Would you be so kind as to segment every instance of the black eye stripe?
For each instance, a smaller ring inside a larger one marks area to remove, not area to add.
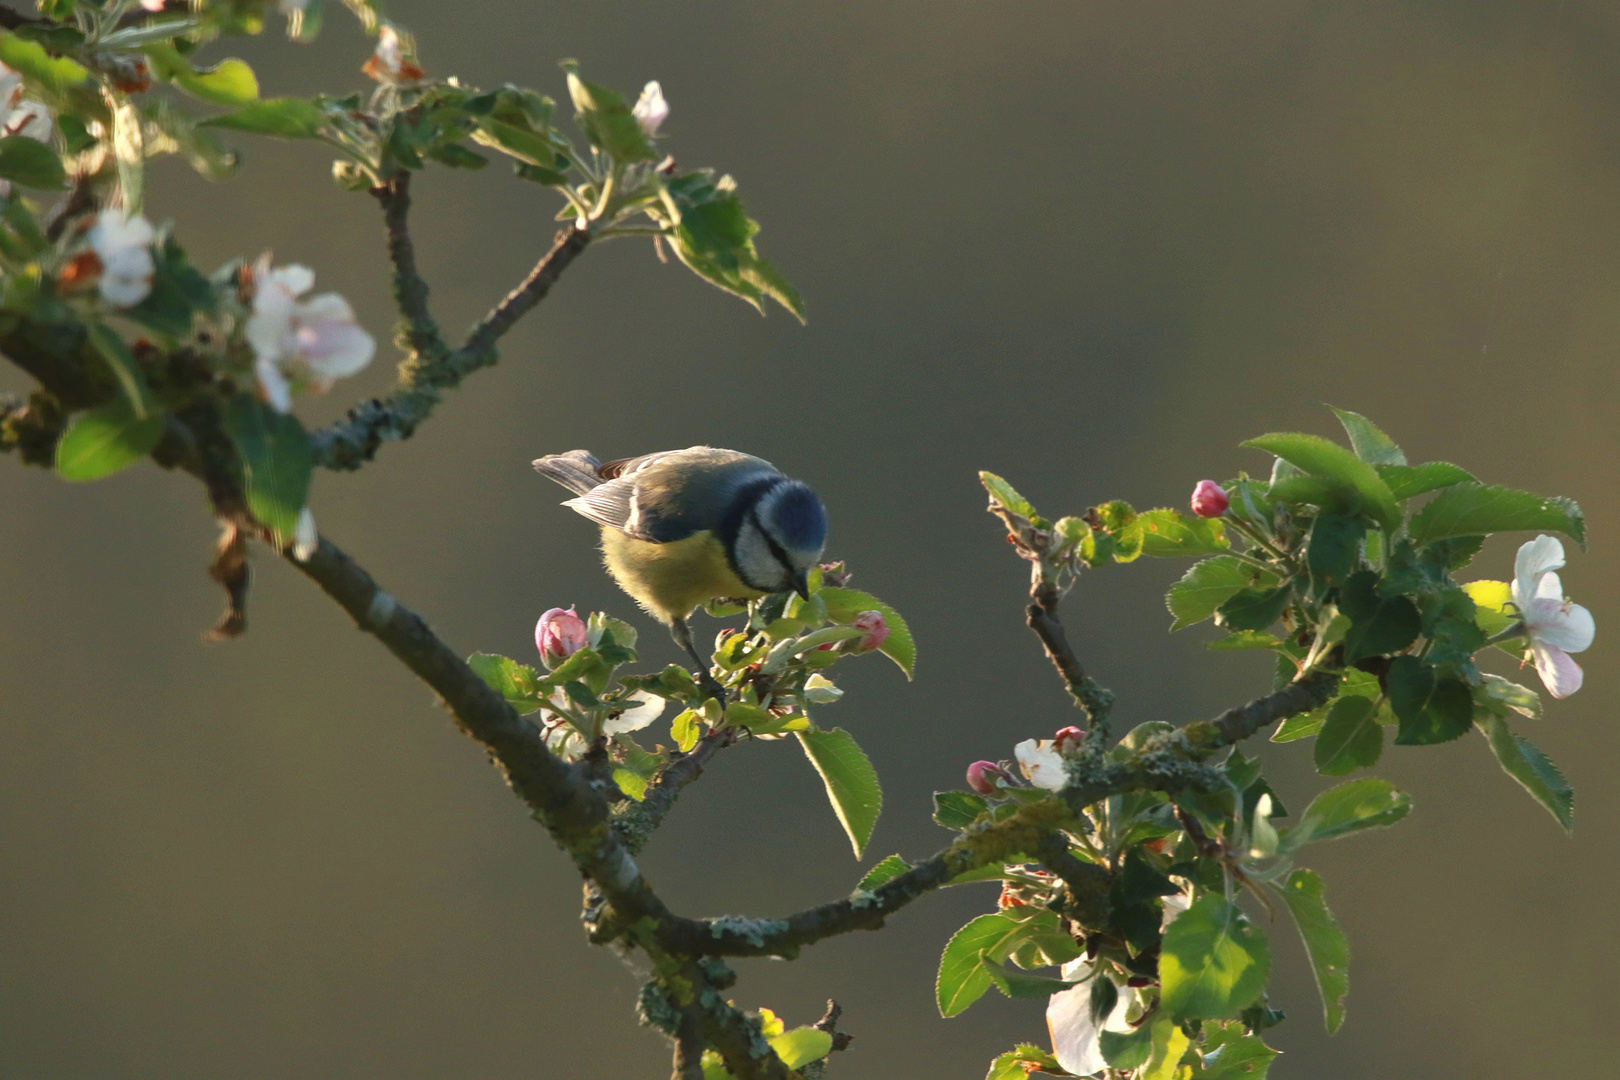
[[[765,540],[774,558],[791,574],[795,568],[786,552],[763,526],[759,519],[756,507],[750,509],[750,517],[755,528]]]

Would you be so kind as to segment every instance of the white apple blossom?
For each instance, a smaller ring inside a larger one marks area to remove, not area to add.
[[[99,290],[104,299],[115,306],[127,308],[137,305],[150,294],[155,267],[151,249],[156,234],[153,227],[143,216],[128,217],[123,209],[108,208],[100,211],[85,237],[100,264]]]
[[[1054,740],[1038,740],[1030,739],[1017,744],[1014,749],[1015,757],[1023,774],[1034,786],[1054,791],[1060,790],[1068,780],[1064,760],[1054,747]]]
[[[663,94],[660,83],[655,80],[647,83],[632,110],[633,115],[643,133],[649,136],[653,136],[670,113],[670,108]]]
[[[1547,690],[1556,698],[1567,697],[1581,688],[1584,673],[1568,654],[1587,650],[1595,637],[1595,621],[1586,607],[1569,602],[1564,596],[1560,579],[1555,571],[1566,564],[1563,544],[1555,537],[1541,535],[1521,546],[1517,554],[1511,592],[1529,642],[1527,660],[1532,660]]]
[[[244,333],[255,354],[255,372],[266,399],[278,412],[289,412],[293,387],[307,385],[318,393],[326,391],[334,379],[356,374],[369,363],[375,352],[375,340],[357,323],[350,305],[336,293],[322,293],[306,299],[298,299],[313,286],[314,272],[299,264],[270,269],[267,259],[261,259],[253,271],[254,294],[253,309]]]
[[[644,693],[639,697],[628,699],[637,703],[635,707],[605,721],[602,726],[603,735],[615,736],[640,730],[652,724],[664,711],[668,703],[666,699],[650,693]]]
[[[1063,965],[1060,973],[1065,981],[1086,980],[1049,998],[1046,1016],[1054,1056],[1066,1071],[1077,1076],[1088,1076],[1108,1068],[1100,1046],[1102,1031],[1109,1031],[1122,1034],[1131,1030],[1131,1014],[1134,1008],[1140,1019],[1140,991],[1127,987],[1120,987],[1117,1003],[1099,1026],[1091,1012],[1091,979],[1095,963],[1083,957]],[[1186,895],[1178,893],[1164,898],[1161,930],[1187,909],[1190,902]],[[1095,977],[1108,978],[1104,973]]]

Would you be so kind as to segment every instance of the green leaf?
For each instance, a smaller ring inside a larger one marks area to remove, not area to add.
[[[1542,714],[1542,705],[1540,697],[1535,691],[1494,674],[1484,673],[1481,684],[1475,691],[1475,703],[1488,703],[1491,711],[1503,716],[1509,708],[1529,718],[1539,718]]]
[[[235,58],[226,58],[211,68],[197,69],[178,75],[174,80],[177,86],[194,97],[221,106],[244,106],[259,99],[259,86],[254,72],[246,62]]]
[[[500,695],[520,715],[539,710],[542,694],[537,673],[533,668],[501,655],[478,652],[467,657],[468,666],[493,690]]]
[[[1143,512],[1136,517],[1131,527],[1141,538],[1142,554],[1152,557],[1185,557],[1219,553],[1231,548],[1221,519],[1189,516],[1173,509],[1154,509]]]
[[[291,540],[300,512],[306,504],[312,470],[312,453],[304,426],[292,415],[278,413],[252,396],[240,395],[228,400],[221,409],[221,420],[238,452],[242,467],[248,507],[253,516],[274,532],[278,543],[284,545]]]
[[[529,167],[529,172],[520,171],[520,176],[552,186],[558,186],[568,181],[562,170],[567,168],[566,160],[560,160],[556,149],[544,135],[514,124],[490,118],[480,118],[478,129],[472,133],[472,138],[481,144],[503,152]],[[544,175],[530,175],[535,170],[541,170]]]
[[[862,612],[875,610],[881,613],[889,633],[877,650],[895,662],[909,679],[915,674],[916,648],[913,637],[905,620],[894,608],[868,593],[858,590],[839,587],[823,587],[816,595],[824,602],[829,618],[836,623],[849,624]]]
[[[1324,725],[1326,718],[1326,710],[1315,710],[1311,712],[1288,718],[1281,723],[1270,738],[1270,742],[1283,743],[1317,735]]]
[[[1016,515],[1029,519],[1037,517],[1037,512],[1030,502],[1026,499],[1004,479],[989,471],[980,471],[979,475],[981,482],[991,497],[1004,509]]]
[[[1152,1049],[1148,1062],[1138,1074],[1139,1080],[1175,1080],[1180,1063],[1191,1041],[1181,1026],[1168,1016],[1161,1016],[1154,1020],[1151,1027]]]
[[[1510,612],[1508,605],[1512,601],[1511,586],[1508,582],[1489,580],[1480,580],[1463,584],[1463,590],[1475,604],[1475,623],[1488,637],[1494,638],[1520,620],[1516,612]],[[1516,651],[1507,647],[1508,643],[1504,641],[1497,646],[1512,655],[1518,656]]]
[[[1433,462],[1415,466],[1401,464],[1378,466],[1377,471],[1389,486],[1396,499],[1403,500],[1441,488],[1460,483],[1473,482],[1477,479],[1464,469],[1447,462]]]
[[[1373,467],[1342,446],[1317,436],[1299,433],[1273,433],[1242,443],[1274,454],[1308,474],[1350,485],[1360,495],[1364,511],[1385,528],[1393,529],[1400,524],[1402,515],[1390,489]]]
[[[1375,466],[1384,465],[1405,466],[1406,460],[1405,455],[1392,439],[1363,415],[1330,406],[1348,435],[1355,454],[1363,461]]]
[[[145,376],[128,347],[116,331],[102,323],[89,323],[86,327],[90,343],[110,368],[137,418],[145,418],[153,408]]]
[[[1348,940],[1325,903],[1321,879],[1307,868],[1294,871],[1278,889],[1295,920],[1308,955],[1324,1009],[1325,1026],[1329,1034],[1335,1033],[1343,1023],[1345,998],[1349,989],[1348,969],[1349,949]]]
[[[933,795],[935,810],[933,818],[938,825],[955,830],[961,830],[974,822],[988,807],[987,801],[979,794],[963,791],[935,791]]]
[[[1195,563],[1166,595],[1166,605],[1175,618],[1170,630],[1179,630],[1210,618],[1218,608],[1237,593],[1254,583],[1264,586],[1274,585],[1277,578],[1257,571],[1232,555],[1221,555]]]
[[[662,190],[662,207],[672,231],[666,235],[681,261],[706,281],[747,301],[763,314],[765,297],[776,301],[802,322],[804,318],[802,298],[758,253],[752,239],[760,227],[747,217],[736,194],[736,180],[726,175],[715,181],[707,170],[682,175],[667,182]]]
[[[1217,894],[1205,894],[1166,928],[1160,952],[1161,1006],[1174,1020],[1235,1018],[1263,993],[1270,967],[1270,950],[1264,934],[1235,907]]]
[[[871,868],[862,878],[856,887],[859,890],[870,891],[910,870],[912,866],[896,853],[885,858]]]
[[[1360,564],[1360,544],[1366,530],[1362,518],[1323,513],[1315,519],[1308,539],[1306,553],[1307,561],[1318,596],[1344,583]]]
[[[1285,584],[1273,589],[1243,588],[1216,609],[1215,624],[1232,632],[1265,630],[1277,621],[1287,607],[1292,595],[1292,584]]]
[[[1211,651],[1244,651],[1276,648],[1282,645],[1281,641],[1272,635],[1253,630],[1234,633],[1225,638],[1206,643],[1205,648]]]
[[[0,139],[0,177],[27,187],[43,190],[63,190],[66,186],[66,174],[59,155],[47,145],[25,135],[11,135]]]
[[[1062,1067],[1052,1055],[1034,1044],[1019,1044],[1015,1049],[997,1056],[993,1061],[985,1080],[1026,1080],[1033,1072],[1044,1072],[1063,1075]]]
[[[1566,832],[1572,834],[1574,823],[1574,796],[1573,789],[1556,765],[1528,740],[1511,732],[1502,718],[1482,712],[1473,721],[1487,737],[1490,746],[1502,768],[1552,814]]]
[[[1270,486],[1268,496],[1272,502],[1295,506],[1307,504],[1342,515],[1359,515],[1362,505],[1361,494],[1349,483],[1313,476],[1296,474],[1279,479]]]
[[[981,955],[988,952],[994,955],[996,947],[1020,928],[1016,921],[998,912],[976,918],[955,933],[943,950],[936,982],[936,1001],[942,1017],[948,1018],[959,1014],[980,998],[993,985],[990,975],[981,962]]]
[[[1037,975],[1011,970],[981,954],[981,962],[992,983],[1004,996],[1014,999],[1041,999],[1070,988],[1077,983],[1049,976]]]
[[[1365,569],[1352,575],[1340,591],[1339,608],[1352,621],[1344,639],[1345,662],[1350,665],[1363,658],[1401,651],[1414,642],[1422,628],[1421,616],[1413,602],[1402,595],[1385,596],[1380,593],[1378,573]]]
[[[1134,1029],[1124,1033],[1105,1030],[1099,1031],[1099,1048],[1105,1062],[1113,1068],[1127,1071],[1133,1070],[1146,1063],[1152,1054],[1154,1030],[1152,1024],[1141,1024]]]
[[[678,749],[684,753],[690,752],[701,737],[700,714],[688,708],[676,716],[672,722],[671,736],[676,741]]]
[[[835,813],[851,842],[855,856],[858,860],[872,832],[882,807],[882,795],[877,775],[866,755],[847,731],[836,728],[830,731],[800,732],[797,736],[807,756],[822,778]]]
[[[771,1047],[789,1070],[795,1070],[827,1056],[832,1050],[834,1041],[832,1034],[807,1026],[802,1026],[768,1039]]]
[[[567,70],[569,92],[576,110],[576,119],[589,141],[622,164],[656,160],[658,151],[641,129],[626,99],[616,91],[600,84],[589,82],[579,77],[575,70]]]
[[[199,126],[210,126],[282,138],[317,138],[326,121],[325,112],[312,102],[294,98],[271,98],[257,101],[232,111],[201,122]]]
[[[1313,758],[1319,772],[1324,775],[1340,775],[1375,764],[1380,758],[1383,746],[1383,729],[1376,721],[1374,703],[1364,696],[1340,697],[1334,702],[1318,735],[1313,751]]]
[[[28,83],[47,91],[50,95],[59,97],[85,81],[89,74],[87,69],[71,59],[51,57],[43,46],[8,32],[0,32],[0,61],[21,74]]]
[[[1419,546],[1451,537],[1482,535],[1508,531],[1562,531],[1585,549],[1585,522],[1577,503],[1565,498],[1547,498],[1508,488],[1467,483],[1451,487],[1439,494],[1413,516],[1410,526],[1411,537]]]
[[[647,778],[626,767],[619,767],[612,769],[611,778],[614,783],[624,795],[636,802],[644,801],[646,788],[649,782]]]
[[[1474,715],[1473,697],[1467,684],[1458,678],[1440,675],[1425,661],[1413,656],[1401,656],[1393,659],[1385,676],[1391,707],[1400,721],[1396,745],[1428,745],[1446,742],[1458,738],[1468,730]]]
[[[128,399],[121,398],[81,414],[64,433],[56,448],[55,467],[59,476],[68,481],[89,481],[113,474],[143,458],[155,448],[165,428],[165,419],[162,413],[152,413],[143,418],[136,416]]]
[[[1265,1080],[1271,1063],[1280,1053],[1266,1045],[1260,1035],[1248,1034],[1242,1020],[1220,1024],[1206,1024],[1202,1026],[1203,1044],[1201,1048],[1202,1064],[1194,1069],[1191,1080]]]
[[[1411,809],[1411,797],[1381,778],[1368,777],[1341,784],[1318,795],[1303,814],[1299,825],[1283,836],[1283,851],[1291,851],[1309,842],[1335,839],[1364,829],[1389,827],[1404,818]]]

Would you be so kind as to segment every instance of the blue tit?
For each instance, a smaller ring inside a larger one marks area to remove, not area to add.
[[[699,446],[601,463],[584,449],[534,460],[535,469],[577,495],[561,504],[600,524],[604,562],[616,582],[647,611],[670,628],[675,641],[693,657],[707,689],[716,690],[707,666],[693,645],[686,619],[698,606],[716,598],[751,598],[791,590],[808,599],[806,573],[822,557],[827,527],[824,509],[811,487],[787,477],[765,460],[732,450]]]

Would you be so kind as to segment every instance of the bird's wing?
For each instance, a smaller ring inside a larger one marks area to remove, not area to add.
[[[673,512],[674,508],[643,505],[646,499],[637,477],[627,476],[605,481],[589,491],[562,504],[593,521],[618,530],[633,538],[654,543],[668,543],[685,538],[703,526],[685,514]]]
[[[543,475],[581,496],[587,494],[603,482],[598,472],[599,464],[596,458],[586,450],[574,450],[564,454],[552,455],[533,461],[533,467]]]

